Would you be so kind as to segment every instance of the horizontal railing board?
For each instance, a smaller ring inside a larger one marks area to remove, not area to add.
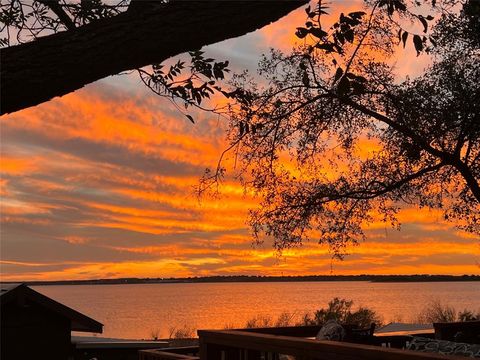
[[[236,331],[241,331],[257,333],[276,335],[290,336],[297,337],[315,337],[321,329],[321,326],[314,325],[316,326],[302,326],[280,327],[254,328],[248,329],[233,329]]]
[[[367,345],[355,344],[340,342],[311,340],[307,339],[301,339],[289,337],[230,330],[214,331],[199,330],[198,333],[200,337],[200,353],[204,355],[205,349],[202,353],[202,347],[207,347],[206,352],[209,345],[218,346],[218,345],[243,349],[253,350],[291,355],[321,360],[329,360],[333,359],[344,360],[430,360],[436,359],[451,360],[464,360],[464,357],[453,356],[449,356],[433,353],[427,353],[396,349],[385,348]]]
[[[181,354],[187,354],[198,353],[199,349],[199,348],[198,344],[197,346],[187,346],[175,347],[171,347],[159,349],[159,351],[164,351],[172,353]]]

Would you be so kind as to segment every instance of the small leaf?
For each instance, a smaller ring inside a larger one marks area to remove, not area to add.
[[[405,11],[407,10],[406,6],[403,2],[402,0],[395,0],[394,3],[394,5],[396,9],[401,11]]]
[[[343,69],[340,67],[338,67],[336,71],[334,81],[336,81],[342,77],[343,73]]]
[[[318,38],[322,38],[328,35],[327,32],[324,31],[320,28],[318,28],[314,27],[310,29],[310,33],[316,37]]]
[[[352,12],[348,14],[351,17],[355,19],[359,19],[365,15],[366,13],[362,11],[358,11],[356,12]]]
[[[327,53],[333,52],[334,50],[334,45],[331,43],[322,43],[324,44],[319,44],[315,45],[316,48],[326,50]]]
[[[306,28],[300,27],[298,27],[296,32],[295,33],[296,36],[301,39],[305,37],[309,32]]]
[[[195,122],[192,116],[188,114],[186,114],[186,116],[194,125],[195,123]]]
[[[361,76],[356,76],[356,81],[362,83],[366,83],[367,81],[367,80],[365,77]]]
[[[343,45],[345,42],[345,38],[343,34],[339,32],[337,32],[335,36],[336,39]]]
[[[409,34],[408,32],[404,31],[403,35],[402,36],[403,47],[405,48],[407,39]]]
[[[310,85],[310,80],[307,72],[304,72],[302,78],[303,85],[306,87],[309,87]]]
[[[355,79],[356,77],[356,75],[352,74],[354,73],[348,72],[346,74],[347,78],[351,79]]]
[[[351,29],[347,30],[344,34],[345,38],[348,42],[353,43],[354,37],[354,33],[353,29]]]
[[[423,42],[420,36],[418,35],[414,35],[413,40],[414,45],[417,52],[417,56],[419,55],[423,48]]]
[[[350,81],[346,78],[348,77],[342,77],[342,78],[339,83],[337,89],[337,93],[341,96],[343,96],[347,94],[350,89]]]
[[[335,49],[338,54],[343,54],[343,50],[342,47],[335,43],[333,45]]]
[[[420,16],[418,17],[423,26],[424,27],[423,32],[426,33],[428,29],[428,24],[426,20],[423,16]]]
[[[390,16],[391,15],[393,14],[395,10],[394,6],[392,2],[388,2],[387,5],[387,12]]]

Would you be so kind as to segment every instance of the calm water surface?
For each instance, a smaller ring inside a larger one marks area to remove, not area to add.
[[[337,282],[274,282],[272,283],[217,283],[102,285],[43,286],[33,287],[38,291],[99,321],[104,324],[104,332],[102,336],[134,339],[151,338],[153,332],[163,337],[168,337],[170,328],[187,326],[196,329],[235,327],[243,326],[247,320],[259,315],[276,317],[284,311],[299,317],[306,312],[311,312],[326,305],[332,298],[337,297],[354,300],[354,306],[366,306],[374,309],[383,317],[384,321],[413,321],[427,303],[438,300],[453,307],[458,311],[465,309],[480,310],[480,282],[403,283]]]

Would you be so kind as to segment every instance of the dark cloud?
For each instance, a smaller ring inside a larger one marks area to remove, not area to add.
[[[123,168],[137,170],[144,173],[173,176],[177,177],[188,176],[200,176],[205,168],[192,165],[186,161],[176,160],[175,161],[163,158],[154,152],[147,153],[140,150],[129,148],[127,144],[122,145],[112,144],[79,138],[70,138],[52,137],[46,134],[42,134],[26,131],[24,129],[12,128],[7,125],[2,125],[2,138],[8,139],[7,144],[17,143],[18,145],[26,143],[32,146],[64,154],[70,154],[80,159],[89,161],[100,164],[104,163],[111,165],[119,166]],[[72,167],[75,167],[75,163],[72,159]]]
[[[155,256],[147,253],[137,253],[99,246],[94,243],[71,243],[45,234],[33,233],[25,229],[13,229],[7,224],[3,224],[1,245],[2,261],[27,262],[37,263],[80,262],[85,262],[89,263],[96,262],[100,263],[102,262],[144,260],[151,260]]]
[[[37,274],[52,272],[58,272],[77,267],[79,265],[76,263],[63,263],[55,264],[27,263],[23,264],[19,263],[5,263],[5,262],[0,265],[1,272],[5,274],[11,273],[29,276],[33,273],[39,273]]]
[[[443,222],[439,222],[438,224],[432,223],[407,223],[403,224],[400,231],[391,228],[368,230],[365,245],[376,243],[387,243],[410,244],[414,244],[429,238],[441,246],[441,243],[449,243],[453,242],[470,244],[476,241],[470,236],[462,238],[460,230],[455,229],[454,224],[450,224]]]

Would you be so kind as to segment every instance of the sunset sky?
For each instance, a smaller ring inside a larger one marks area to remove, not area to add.
[[[328,249],[313,242],[277,257],[267,240],[261,247],[252,247],[248,228],[245,224],[248,209],[255,207],[256,200],[245,195],[240,184],[228,181],[222,189],[223,197],[219,199],[206,198],[199,201],[192,190],[207,167],[214,166],[226,145],[224,121],[208,113],[196,113],[196,125],[192,124],[166,100],[158,98],[142,85],[136,73],[104,79],[66,96],[0,118],[1,134],[1,251],[0,255],[2,280],[38,280],[225,275],[280,275],[329,274],[333,268],[333,274],[480,274],[480,242],[478,238],[458,230],[443,220],[440,212],[406,207],[400,214],[401,232],[381,223],[366,228],[367,241],[349,250],[350,254],[344,261],[332,261]],[[254,69],[260,55],[273,46],[288,50],[295,40],[294,30],[304,22],[304,10],[300,9],[280,21],[257,32],[205,48],[208,55],[219,60],[229,60],[233,69]],[[397,67],[399,76],[420,74],[429,59],[423,56],[416,58],[409,49],[400,52]]]

